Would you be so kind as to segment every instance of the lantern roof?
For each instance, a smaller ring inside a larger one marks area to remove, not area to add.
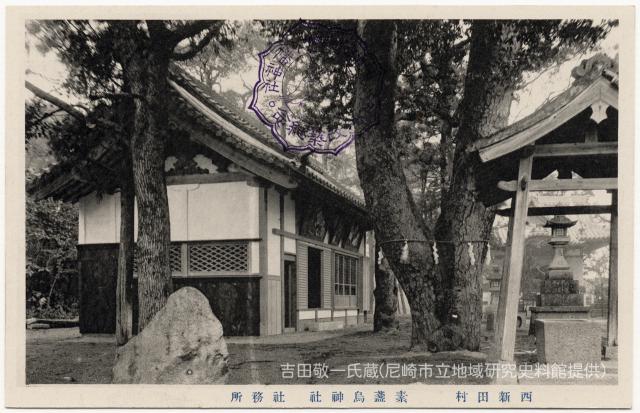
[[[556,215],[551,219],[547,220],[547,221],[544,226],[544,227],[549,228],[568,228],[574,226],[577,222],[578,221],[573,221],[568,218],[565,216],[560,216]]]

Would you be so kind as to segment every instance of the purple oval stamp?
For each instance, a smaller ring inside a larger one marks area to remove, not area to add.
[[[296,23],[277,41],[259,54],[258,80],[254,86],[252,100],[249,107],[270,130],[272,135],[286,151],[337,155],[377,122],[378,104],[376,99],[369,100],[369,110],[374,111],[374,122],[354,128],[353,107],[355,76],[363,65],[367,65],[367,74],[379,77],[379,92],[382,87],[382,70],[374,56],[367,52],[366,45],[354,30],[340,26],[300,20]],[[315,114],[335,108],[335,100],[341,108],[335,111],[335,118],[330,111],[327,120],[319,124],[309,119]],[[317,94],[318,90],[326,91],[327,97]],[[323,71],[326,62],[327,71]]]

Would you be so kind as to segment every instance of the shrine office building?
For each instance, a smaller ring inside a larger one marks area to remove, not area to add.
[[[174,288],[194,286],[207,297],[214,313],[221,322],[225,336],[274,335],[297,331],[337,329],[371,320],[373,302],[374,242],[362,199],[329,177],[317,159],[285,152],[251,113],[237,109],[219,94],[212,92],[179,68],[172,66],[169,79],[170,95],[168,101],[171,132],[168,137],[165,170],[170,216],[170,259]],[[112,145],[102,144],[90,152],[90,161],[71,165],[58,164],[38,178],[28,189],[35,199],[51,198],[77,203],[79,211],[78,248],[80,333],[111,333],[115,331],[117,267],[120,219],[120,194],[116,184],[110,191],[99,190],[89,177],[105,171],[94,169],[117,165],[122,154]],[[137,324],[137,298],[134,298],[134,332]]]

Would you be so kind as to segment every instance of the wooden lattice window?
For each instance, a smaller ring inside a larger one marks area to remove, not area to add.
[[[173,276],[179,277],[190,276],[199,276],[240,274],[249,272],[249,243],[246,241],[234,241],[232,242],[204,242],[172,243],[170,247],[170,265]],[[134,255],[134,276],[137,277],[138,267],[137,260]]]
[[[244,272],[248,271],[248,242],[216,242],[214,243],[201,243],[188,245],[188,270],[189,274],[196,273],[223,273]]]
[[[172,272],[182,272],[182,250],[180,244],[171,244],[170,249],[170,267]]]

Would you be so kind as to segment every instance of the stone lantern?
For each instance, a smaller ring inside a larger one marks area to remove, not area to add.
[[[530,327],[530,334],[535,334],[538,362],[543,363],[577,363],[598,362],[600,358],[600,333],[598,325],[590,320],[589,308],[585,306],[583,296],[564,255],[565,246],[569,243],[568,229],[575,225],[577,221],[572,221],[564,216],[555,216],[543,226],[551,229],[551,238],[549,243],[554,250],[554,254],[547,271],[547,278],[542,282],[539,306],[531,308],[532,316]]]
[[[565,216],[555,216],[546,222],[544,227],[551,228],[551,239],[548,244],[552,246],[554,252],[554,256],[548,268],[548,279],[573,279],[573,274],[564,256],[564,249],[571,239],[568,236],[568,229],[574,226],[577,221],[571,221]]]
[[[557,318],[580,319],[589,318],[589,308],[584,305],[584,295],[580,290],[578,281],[574,279],[573,273],[565,257],[565,247],[569,242],[568,229],[575,225],[577,221],[572,221],[564,216],[555,216],[544,224],[544,228],[551,228],[551,238],[548,243],[553,249],[554,255],[548,267],[546,277],[542,283],[538,305],[532,308],[532,317],[529,329],[530,334],[535,334],[535,320],[545,318]]]
[[[574,280],[573,273],[568,263],[565,258],[565,247],[569,242],[568,229],[575,225],[577,221],[572,221],[564,216],[555,216],[547,221],[544,227],[551,228],[551,237],[549,244],[553,248],[554,254],[547,270],[547,275],[542,285],[541,292],[541,300],[540,304],[544,307],[547,306],[557,307],[578,306],[583,306],[583,295],[579,290],[579,285],[578,281]]]

